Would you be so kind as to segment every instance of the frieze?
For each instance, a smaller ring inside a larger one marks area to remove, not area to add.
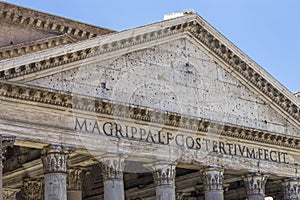
[[[187,116],[172,112],[161,110],[157,110],[146,107],[106,100],[98,98],[93,98],[85,96],[78,96],[69,93],[53,90],[30,86],[26,86],[15,83],[4,81],[0,81],[0,96],[4,96],[6,97],[45,104],[58,106],[75,110],[81,110],[118,117],[128,118],[140,121],[155,123],[178,128],[182,128],[199,132],[208,132],[221,124],[216,121],[210,120],[198,117]],[[222,124],[222,126],[217,129],[219,134],[221,135],[269,144],[278,145],[289,148],[300,149],[300,138],[293,136],[284,135],[256,129],[233,125],[234,124]]]
[[[104,121],[91,120],[80,118],[75,118],[74,130],[84,133],[100,135],[109,137],[120,138],[128,140],[138,141],[161,145],[165,145],[199,151],[210,152],[226,155],[243,157],[247,158],[288,164],[289,163],[287,159],[288,155],[287,153],[280,151],[270,150],[266,148],[256,148],[245,145],[238,143],[233,143],[222,141],[218,136],[215,140],[208,137],[203,136],[169,132],[164,131],[153,128],[146,128],[127,125],[119,123],[115,123]]]

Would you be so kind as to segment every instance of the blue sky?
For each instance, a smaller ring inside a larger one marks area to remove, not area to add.
[[[300,1],[298,0],[203,0],[115,0],[24,0],[6,0],[9,2],[42,11],[115,30],[122,30],[139,26],[162,20],[164,14],[179,11],[193,10],[201,16],[267,71],[278,80],[292,92],[300,91],[300,68],[297,61],[300,57]]]

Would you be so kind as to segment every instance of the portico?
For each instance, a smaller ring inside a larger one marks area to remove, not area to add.
[[[24,169],[13,170],[9,175],[4,173],[4,191],[10,188],[14,191],[22,191],[22,177],[26,175],[24,192],[26,199],[38,198],[41,191],[33,192],[35,188],[43,188],[43,199],[68,199],[84,199],[87,192],[83,190],[88,180],[92,185],[95,170],[90,170],[94,167],[103,185],[103,189],[99,196],[106,199],[143,198],[155,197],[159,199],[178,199],[180,192],[185,194],[184,198],[203,197],[207,199],[233,199],[237,198],[262,199],[267,195],[277,197],[281,195],[288,199],[292,198],[287,196],[298,195],[297,173],[298,165],[291,164],[297,152],[288,151],[293,145],[284,142],[290,138],[285,138],[279,149],[278,146],[269,144],[264,146],[258,145],[255,133],[245,128],[225,124],[220,128],[221,134],[216,142],[210,137],[204,136],[209,133],[201,129],[201,123],[206,123],[206,131],[217,122],[201,119],[193,122],[200,125],[196,128],[203,131],[194,132],[193,127],[183,129],[179,132],[172,128],[169,120],[165,121],[165,127],[159,131],[157,125],[136,118],[137,123],[123,119],[113,120],[109,114],[102,115],[102,120],[98,121],[97,129],[101,132],[92,132],[84,127],[88,125],[95,126],[86,114],[80,114],[80,118],[64,115],[64,133],[48,130],[48,134],[44,134],[40,131],[34,131],[25,126],[22,127],[22,133],[18,133],[15,126],[8,126],[9,121],[6,122],[8,128],[5,133],[13,134],[16,139],[15,145],[22,145],[26,148],[34,148],[41,153],[36,155],[36,159],[26,164]],[[240,137],[244,132],[255,136],[256,140],[245,142],[229,136],[233,130],[240,130]],[[35,120],[35,112],[39,110],[32,108],[30,120]],[[19,140],[24,133],[29,134],[31,139]],[[13,109],[6,112],[13,112],[14,106],[2,106],[1,109]],[[121,127],[131,127],[128,132],[119,132]],[[135,109],[137,114],[148,109],[140,107]],[[117,107],[118,105],[108,101],[102,101],[112,105],[107,107]],[[10,83],[9,88],[18,88],[18,84]],[[56,115],[50,108],[46,116]],[[50,144],[40,143],[41,139],[47,140]],[[66,136],[63,143],[59,144],[62,136]],[[172,119],[173,113],[168,113],[168,119]],[[267,180],[273,183],[268,189]],[[51,197],[51,191],[59,197]],[[42,130],[44,126],[34,126]],[[55,181],[63,186],[55,186]],[[17,105],[22,106],[23,102],[19,101]],[[19,174],[18,179],[12,174]],[[281,194],[276,190],[281,187]],[[271,133],[263,133],[273,137]],[[156,111],[159,117],[161,111]],[[130,137],[133,133],[137,137]],[[129,104],[126,110],[131,109]],[[140,180],[139,175],[145,178]],[[104,109],[102,113],[108,113]],[[230,134],[224,130],[230,130]],[[150,138],[149,133],[154,134]],[[147,187],[141,187],[144,183]],[[34,106],[43,106],[35,104]]]
[[[279,83],[206,22],[197,13],[117,33],[41,13],[31,14],[31,9],[20,13],[7,4],[0,15],[0,19],[17,27],[28,28],[50,34],[51,38],[37,41],[35,48],[13,46],[18,50],[7,50],[0,57],[0,138],[2,142],[1,155],[1,176],[0,199],[33,200],[123,200],[154,200],[241,200],[263,200],[267,195],[276,199],[293,200],[299,198],[300,113],[299,100]],[[10,52],[15,52],[10,59],[6,59]],[[112,34],[103,36],[104,32]]]

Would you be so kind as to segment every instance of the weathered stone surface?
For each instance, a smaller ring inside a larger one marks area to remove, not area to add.
[[[83,94],[123,102],[176,112],[188,115],[197,116],[224,122],[285,134],[295,135],[300,131],[279,113],[273,109],[270,103],[262,99],[259,94],[252,91],[244,84],[225,70],[220,65],[216,63],[214,58],[208,55],[205,50],[186,39],[180,39],[135,52],[131,52],[116,58],[87,65],[83,65],[71,70],[63,72],[28,82],[29,84],[52,88],[79,94]]]
[[[67,200],[67,193],[66,174],[61,174],[57,173],[55,174],[45,174],[44,180],[45,190],[45,200]]]

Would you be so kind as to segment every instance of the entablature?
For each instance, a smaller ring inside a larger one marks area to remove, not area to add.
[[[29,104],[44,108],[59,110],[64,114],[68,115],[70,113],[74,113],[73,117],[76,117],[76,113],[85,113],[86,118],[94,117],[101,115],[112,118],[118,118],[134,120],[140,123],[152,123],[157,125],[169,127],[171,129],[178,129],[197,132],[208,133],[213,133],[222,136],[241,139],[254,142],[258,142],[263,144],[267,144],[295,149],[300,149],[300,138],[295,136],[281,134],[252,128],[235,125],[197,117],[189,116],[167,111],[148,108],[146,107],[103,99],[74,94],[48,89],[30,86],[4,81],[0,81],[0,96],[2,96],[2,100],[10,102],[16,102],[25,106]],[[69,113],[65,114],[67,110]]]
[[[54,69],[64,70],[76,67],[76,63],[84,60],[86,61],[104,55],[114,55],[116,51],[127,52],[136,48],[144,48],[149,47],[150,43],[153,45],[162,40],[169,40],[173,37],[183,37],[190,36],[197,41],[204,47],[230,71],[242,80],[242,82],[256,91],[270,101],[274,107],[282,113],[294,123],[299,125],[300,121],[300,113],[299,100],[291,93],[253,61],[201,18],[196,15],[169,20],[138,28],[97,38],[58,48],[54,51],[49,51],[37,53],[34,57],[25,57],[21,60],[16,59],[11,61],[2,62],[2,71],[0,71],[0,78],[8,80],[23,82],[36,76],[38,72],[41,77],[44,71],[46,74],[55,73]],[[73,64],[74,65],[67,67],[61,67]]]

